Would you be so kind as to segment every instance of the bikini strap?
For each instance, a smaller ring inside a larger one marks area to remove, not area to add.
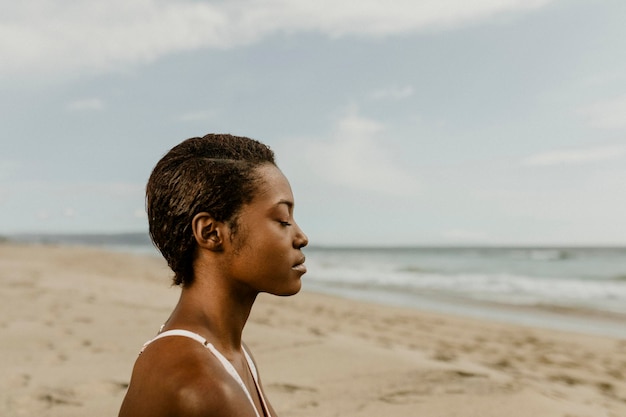
[[[205,347],[210,350],[213,355],[219,360],[225,369],[235,380],[243,390],[255,411],[257,417],[260,417],[259,413],[250,393],[238,372],[236,370],[230,361],[210,343],[203,337],[196,333],[187,330],[179,329],[173,329],[161,333],[151,340],[145,343],[141,349],[140,354],[143,352],[148,345],[157,340],[165,337],[176,336],[188,337],[200,343]],[[251,358],[245,348],[243,348],[244,355],[252,373],[257,390],[259,390],[258,373]],[[261,396],[265,409],[269,411],[262,395]]]
[[[202,344],[206,347],[208,345],[208,341],[203,337],[196,333],[187,330],[179,329],[172,329],[174,330],[169,330],[158,334],[157,336],[143,344],[143,346],[140,352],[143,352],[146,347],[151,343],[155,341],[164,337],[173,336],[182,336],[190,338],[195,340]]]

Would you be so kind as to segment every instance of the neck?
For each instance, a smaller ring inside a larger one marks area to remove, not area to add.
[[[242,333],[250,313],[257,294],[246,290],[216,277],[206,276],[197,276],[191,285],[183,287],[179,301],[165,325],[165,330],[179,328],[193,331],[204,337],[226,356],[240,351],[242,342]]]

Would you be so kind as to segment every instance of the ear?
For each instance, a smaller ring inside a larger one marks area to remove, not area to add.
[[[209,213],[205,212],[197,213],[192,220],[192,230],[196,241],[199,247],[214,251],[222,251],[224,232],[223,228],[224,224],[215,220]]]

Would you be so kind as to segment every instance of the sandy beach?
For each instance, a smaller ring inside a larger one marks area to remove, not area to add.
[[[626,417],[626,340],[533,328],[359,302],[305,291],[292,298],[260,296],[246,329],[245,339],[256,357],[267,393],[280,417],[336,416],[521,417]],[[141,344],[154,335],[177,301],[179,290],[170,286],[170,273],[163,261],[155,257],[108,252],[91,248],[0,244],[1,337],[0,374],[0,415],[9,417],[26,416],[116,416]]]

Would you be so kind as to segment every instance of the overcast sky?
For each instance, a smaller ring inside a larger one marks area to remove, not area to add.
[[[0,16],[0,235],[22,232],[110,232],[147,230],[143,188],[153,166],[168,149],[186,138],[216,132],[250,136],[271,145],[294,190],[297,219],[313,243],[375,245],[414,244],[626,244],[626,3],[622,0],[247,0],[202,1],[198,0],[38,0],[3,2]]]

